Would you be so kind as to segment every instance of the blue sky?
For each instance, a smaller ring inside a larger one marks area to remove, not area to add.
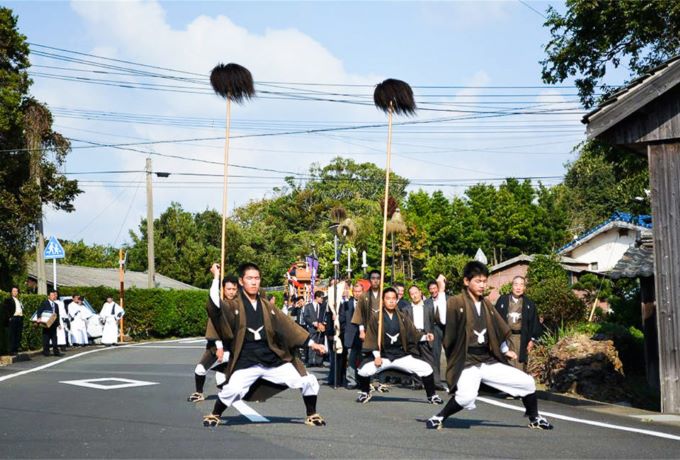
[[[539,14],[553,2],[402,2],[16,2],[5,2],[19,17],[19,27],[31,43],[206,75],[216,62],[236,61],[252,70],[256,82],[273,82],[289,88],[291,83],[323,83],[340,85],[331,87],[294,86],[295,90],[332,92],[350,96],[321,96],[370,102],[373,85],[390,76],[413,84],[421,109],[416,121],[450,119],[421,125],[395,127],[393,170],[413,181],[412,189],[441,190],[450,196],[464,192],[464,184],[501,177],[560,177],[566,162],[575,158],[572,148],[584,139],[574,87],[549,88],[540,81],[540,62],[549,35]],[[223,135],[224,102],[209,94],[185,94],[97,85],[54,78],[74,75],[137,83],[144,80],[128,75],[94,74],[89,64],[65,62],[33,54],[34,94],[54,109],[55,128],[76,141],[63,171],[67,173],[144,169],[145,153],[111,148],[82,148],[87,142],[114,143],[212,137]],[[47,212],[45,232],[63,238],[118,245],[128,240],[128,229],[136,229],[145,212],[144,173],[73,175],[83,182],[84,194],[77,199],[75,214]],[[305,174],[313,161],[325,164],[337,154],[384,166],[386,130],[380,128],[332,133],[233,139],[230,163]],[[258,85],[260,97],[233,111],[233,135],[385,122],[385,116],[369,105],[268,98],[262,91],[274,88]],[[221,161],[221,140],[148,145],[135,148],[154,152],[154,171],[220,174],[221,166],[194,160]],[[172,176],[168,179],[155,179],[155,216],[175,200],[190,212],[222,207],[218,178],[202,179]],[[272,194],[271,187],[283,184],[283,174],[233,167],[232,174],[250,176],[231,180],[229,208]],[[129,123],[130,114],[166,117],[155,124]],[[521,113],[486,116],[489,111],[507,111],[514,107]],[[177,84],[170,80],[150,80],[160,84]],[[446,86],[436,90],[422,86]]]

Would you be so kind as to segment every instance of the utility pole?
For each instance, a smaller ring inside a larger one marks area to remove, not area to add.
[[[125,309],[125,304],[124,300],[125,296],[125,266],[127,254],[123,255],[123,251],[122,247],[119,251],[119,304],[121,308]],[[124,320],[122,317],[120,320],[120,335],[119,340],[121,343],[124,342]]]
[[[45,245],[43,227],[42,199],[38,198],[39,214],[39,218],[36,228],[37,239],[36,244],[36,270],[38,294],[43,295],[47,294],[46,266],[44,256]],[[41,168],[42,150],[40,144],[35,135],[28,136],[28,146],[30,150],[30,174],[34,179],[37,185],[39,191],[41,188]]]
[[[152,180],[152,162],[151,158],[146,158],[146,178],[147,200],[147,235],[148,247],[147,251],[148,255],[148,288],[154,288],[155,286],[154,237],[153,203]]]

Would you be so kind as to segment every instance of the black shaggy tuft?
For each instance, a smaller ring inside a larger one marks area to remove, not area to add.
[[[377,85],[374,94],[374,102],[377,107],[385,112],[391,111],[396,114],[402,114],[410,116],[415,114],[416,110],[416,105],[412,88],[404,81],[393,79],[388,79]]]
[[[244,67],[234,63],[224,64],[220,63],[211,70],[210,81],[215,93],[236,103],[241,103],[253,97],[255,93],[253,78],[249,70]]]

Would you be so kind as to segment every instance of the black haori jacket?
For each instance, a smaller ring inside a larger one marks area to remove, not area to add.
[[[526,363],[528,360],[527,346],[531,340],[537,341],[541,335],[541,329],[538,322],[537,315],[537,310],[534,302],[525,296],[523,296],[520,345],[519,362]],[[500,297],[497,301],[495,307],[503,320],[507,321],[508,310],[510,301],[510,293]]]
[[[403,313],[395,309],[393,314],[397,316],[399,322],[400,334],[400,339],[402,348],[407,354],[416,355],[418,354],[417,344],[422,335],[418,333],[412,321]],[[366,335],[363,345],[363,352],[368,353],[362,365],[366,362],[374,360],[373,351],[379,350],[378,345],[378,326],[379,318],[377,314],[371,317],[367,324]],[[387,315],[385,308],[382,315]],[[382,344],[384,347],[384,338]]]
[[[446,323],[444,327],[444,337],[442,342],[447,358],[446,378],[450,393],[454,393],[458,381],[467,361],[467,349],[469,341],[470,329],[467,324],[472,324],[474,303],[469,294],[465,290],[459,294],[448,298],[446,310]],[[490,355],[503,364],[507,360],[500,350],[501,343],[510,337],[511,331],[509,327],[486,298],[482,303],[485,313],[486,325],[489,343]]]
[[[277,308],[270,305],[262,292],[258,299],[262,310],[263,325],[269,347],[282,361],[292,363],[301,376],[307,375],[306,368],[296,353],[297,349],[305,345],[309,338],[309,333]],[[223,342],[224,350],[230,352],[229,360],[222,370],[225,374],[228,381],[239,357],[244,343],[246,332],[246,313],[240,291],[233,300],[222,300],[220,309],[214,305],[209,296],[207,308],[209,315],[218,337]]]

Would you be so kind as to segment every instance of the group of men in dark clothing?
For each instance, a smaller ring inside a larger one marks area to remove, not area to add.
[[[299,304],[286,309],[296,320],[269,303],[259,291],[260,270],[253,264],[245,264],[239,268],[239,291],[231,300],[219,293],[219,268],[211,268],[216,278],[210,293],[208,313],[221,349],[222,371],[226,377],[212,412],[204,417],[204,426],[217,426],[223,411],[239,399],[247,399],[261,381],[273,385],[280,391],[286,387],[301,389],[307,413],[305,423],[311,426],[324,426],[326,421],[315,411],[319,386],[315,376],[307,371],[297,352],[303,347],[307,349],[307,366],[319,365],[319,356],[328,353],[336,333],[342,337],[342,353],[332,355],[328,384],[346,385],[346,370],[351,368],[359,393],[358,402],[364,404],[372,399],[371,377],[388,372],[418,380],[425,390],[427,402],[437,405],[445,402],[435,393],[438,388],[452,395],[441,411],[427,420],[426,428],[441,429],[446,418],[463,409],[473,410],[480,384],[484,383],[523,401],[531,429],[552,429],[552,425],[539,414],[533,378],[518,368],[526,363],[528,352],[538,338],[535,306],[523,296],[524,278],[514,280],[512,294],[500,300],[495,308],[484,296],[489,271],[484,264],[472,261],[465,266],[463,279],[465,286],[461,293],[447,298],[444,292],[446,279],[441,275],[427,286],[431,297],[425,299],[417,286],[408,287],[410,302],[403,298],[404,286],[389,287],[380,292],[381,275],[377,270],[369,273],[370,289],[365,293],[361,284],[352,285],[352,297],[342,299],[336,312],[325,304],[323,292],[315,293],[313,301],[301,308]],[[440,379],[439,365],[442,348],[446,358],[446,386]],[[509,365],[514,360],[520,364]]]

